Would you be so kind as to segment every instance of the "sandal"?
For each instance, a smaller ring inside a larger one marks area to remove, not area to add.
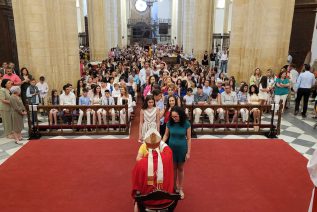
[[[182,189],[178,191],[180,192],[179,193],[182,200],[184,199],[185,195]]]

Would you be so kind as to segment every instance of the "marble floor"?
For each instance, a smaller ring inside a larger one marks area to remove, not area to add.
[[[315,115],[313,111],[313,103],[311,100],[309,104],[309,109],[307,113],[307,117],[303,119],[301,115],[296,116],[293,114],[294,110],[292,107],[284,112],[282,119],[281,128],[281,133],[277,138],[282,139],[286,142],[293,148],[304,156],[309,159],[313,153],[317,148],[317,130],[312,127],[317,123],[317,119],[313,118]],[[28,142],[33,142],[28,140],[28,134],[26,130],[22,131],[24,139],[22,145],[18,145],[11,139],[0,137],[0,164],[4,163],[7,159],[13,155]],[[90,139],[88,138],[97,139],[128,139],[130,136],[114,136],[112,135],[106,136],[69,136],[65,137],[61,136],[47,137],[41,137],[44,139]],[[256,138],[266,139],[266,136],[252,135],[239,136],[235,135],[202,135],[197,137],[197,139],[217,139],[221,138],[240,139],[258,139]],[[270,120],[269,115],[263,118],[262,122],[269,122]],[[3,134],[3,128],[1,123],[0,126],[0,134]],[[291,105],[295,105],[293,101]],[[25,123],[26,128],[28,123]]]

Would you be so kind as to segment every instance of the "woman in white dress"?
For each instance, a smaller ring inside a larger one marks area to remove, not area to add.
[[[160,123],[160,114],[159,107],[158,109],[155,105],[155,101],[153,95],[147,95],[142,108],[140,112],[140,118],[139,137],[139,142],[143,142],[145,134],[149,129],[154,128],[159,131]]]
[[[91,100],[91,105],[101,105],[102,97],[101,91],[101,87],[99,85],[95,87],[94,86],[93,92],[93,96]],[[98,123],[101,124],[102,124],[102,119],[101,121],[102,113],[103,110],[101,108],[97,110],[97,112],[95,110],[92,110],[91,112],[93,116],[93,125],[97,124],[96,123],[96,112],[98,117]]]
[[[268,101],[270,89],[269,91],[268,82],[267,76],[262,76],[259,84],[259,93],[258,95],[260,100],[260,104],[262,105],[266,105]]]
[[[254,105],[260,105],[260,100],[258,94],[258,89],[256,85],[251,85],[249,88],[248,103]],[[254,129],[255,131],[259,131],[260,111],[258,108],[252,108],[250,112],[251,115],[250,115],[253,119]]]
[[[133,113],[133,109],[132,96],[129,94],[128,93],[126,86],[124,86],[120,88],[120,92],[121,92],[120,96],[119,96],[117,101],[117,105],[123,105],[128,104],[128,120],[130,120],[130,116],[132,111]],[[126,111],[127,110],[123,109],[121,110],[120,111],[120,124],[125,124],[126,122]]]

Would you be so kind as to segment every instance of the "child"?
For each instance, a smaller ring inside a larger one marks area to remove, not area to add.
[[[193,90],[192,88],[188,88],[187,91],[186,95],[183,97],[183,102],[184,100],[185,105],[192,105],[194,103],[194,99]],[[188,109],[187,107],[185,110],[186,115],[188,115],[189,110]]]
[[[91,100],[88,96],[88,89],[86,88],[83,89],[83,93],[82,95],[79,99],[79,105],[87,106],[91,105]],[[90,113],[91,115],[91,109],[87,109],[86,111],[87,117],[87,125],[90,125],[91,123],[91,118]],[[83,116],[83,110],[80,109],[79,111],[79,115],[77,125],[81,125]]]
[[[192,105],[194,101],[194,95],[191,93],[193,93],[193,89],[192,88],[188,88],[187,91],[186,95],[183,97],[183,98],[185,105]]]
[[[155,105],[155,100],[153,96],[154,95],[147,95],[145,99],[144,104],[141,110],[140,115],[140,121],[139,126],[140,124],[139,131],[139,142],[142,143],[145,135],[147,131],[151,128],[155,128],[155,129],[159,130],[160,124],[160,111]]]
[[[106,96],[102,97],[102,105],[115,105],[114,100],[114,98],[110,96],[110,92],[109,90],[105,90],[105,95]],[[115,111],[112,107],[112,109],[109,109],[109,112],[112,118],[112,124],[116,123],[115,122]],[[104,109],[102,113],[103,115],[103,120],[105,125],[107,124],[106,119],[107,114],[107,110]]]
[[[10,105],[12,109],[11,113],[12,123],[12,133],[16,144],[22,144],[18,142],[21,140],[22,140],[22,138],[21,131],[22,131],[24,127],[24,123],[23,120],[25,115],[27,115],[27,113],[22,101],[20,97],[21,91],[20,87],[16,86],[12,86],[14,87],[11,87],[10,91],[12,94],[10,97]]]
[[[112,92],[112,97],[115,98],[117,97],[118,98],[121,94],[120,90],[119,85],[120,84],[116,83],[114,84],[114,88]]]

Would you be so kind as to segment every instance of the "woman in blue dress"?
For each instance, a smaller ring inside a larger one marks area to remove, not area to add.
[[[163,139],[164,143],[169,137],[169,146],[172,150],[173,154],[174,170],[175,182],[175,189],[178,190],[183,200],[184,196],[183,188],[184,170],[184,162],[190,158],[191,146],[191,127],[189,122],[187,119],[184,109],[180,107],[176,106],[172,108],[170,117],[169,121],[166,126],[166,130]]]

